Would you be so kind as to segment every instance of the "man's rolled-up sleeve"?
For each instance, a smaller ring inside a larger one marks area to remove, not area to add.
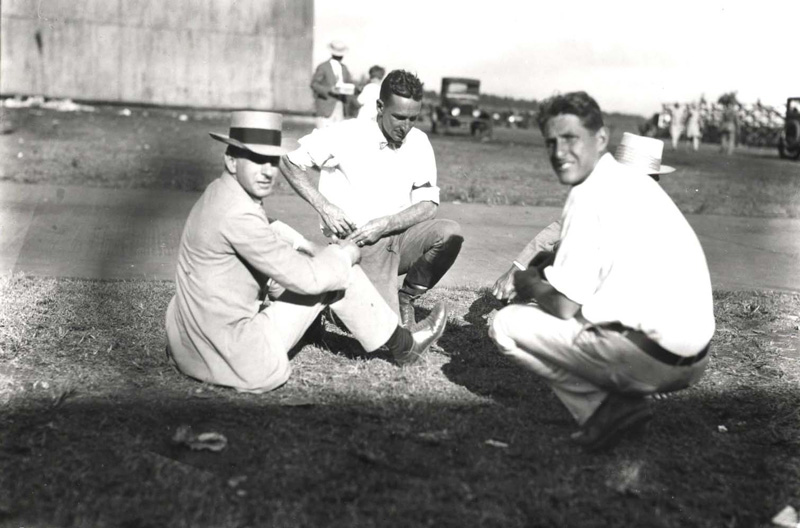
[[[426,137],[424,146],[420,147],[418,155],[419,159],[416,161],[415,176],[410,196],[412,205],[426,201],[429,201],[440,204],[440,190],[437,184],[437,171],[434,153],[432,147]]]
[[[554,264],[545,268],[544,275],[547,281],[560,293],[574,302],[581,305],[585,304],[598,289],[606,266],[600,246],[602,238],[601,226],[599,222],[589,214],[573,215],[562,218],[563,223],[559,245],[556,255]]]
[[[331,139],[324,129],[315,129],[312,133],[302,138],[298,141],[299,147],[287,155],[288,159],[295,165],[305,170],[314,167],[320,168],[333,157],[331,145]]]

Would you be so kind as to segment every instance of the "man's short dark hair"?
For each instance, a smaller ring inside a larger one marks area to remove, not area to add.
[[[416,75],[404,70],[392,70],[381,83],[380,96],[381,101],[386,102],[392,94],[405,98],[410,98],[416,101],[421,101],[423,97],[423,84]]]
[[[383,79],[383,78],[385,74],[385,69],[382,67],[378,65],[374,65],[368,71],[370,78],[374,78]]]
[[[592,132],[596,132],[605,125],[604,124],[601,110],[597,102],[584,91],[577,91],[553,96],[543,101],[540,106],[537,117],[537,123],[542,132],[550,119],[559,115],[570,114],[577,116],[581,121],[584,127]]]

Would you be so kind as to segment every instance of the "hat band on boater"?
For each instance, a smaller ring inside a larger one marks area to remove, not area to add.
[[[281,146],[282,135],[280,130],[272,130],[256,128],[230,128],[229,137],[246,144],[272,145],[277,147]]]

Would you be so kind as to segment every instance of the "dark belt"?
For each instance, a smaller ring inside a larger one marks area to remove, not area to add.
[[[625,326],[617,322],[605,323],[596,326],[619,333],[633,343],[639,348],[653,358],[665,364],[673,366],[689,366],[698,362],[706,356],[710,347],[710,343],[703,348],[699,353],[693,356],[681,356],[673,353],[665,349],[660,345],[642,332]]]

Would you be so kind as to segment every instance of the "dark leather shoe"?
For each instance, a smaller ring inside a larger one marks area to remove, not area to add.
[[[582,446],[589,452],[595,452],[612,449],[625,437],[641,432],[653,417],[652,411],[648,400],[641,396],[616,394],[610,394],[584,425],[578,433],[572,436],[573,441]]]
[[[447,310],[444,303],[436,304],[428,317],[419,323],[417,330],[412,333],[413,345],[409,350],[402,352],[393,354],[396,364],[402,367],[414,364],[419,361],[422,356],[432,343],[438,339],[442,334],[445,328],[447,320]]]
[[[409,330],[413,331],[416,324],[415,315],[415,309],[412,300],[413,298],[400,292],[399,297],[399,307],[401,322],[401,326]]]

